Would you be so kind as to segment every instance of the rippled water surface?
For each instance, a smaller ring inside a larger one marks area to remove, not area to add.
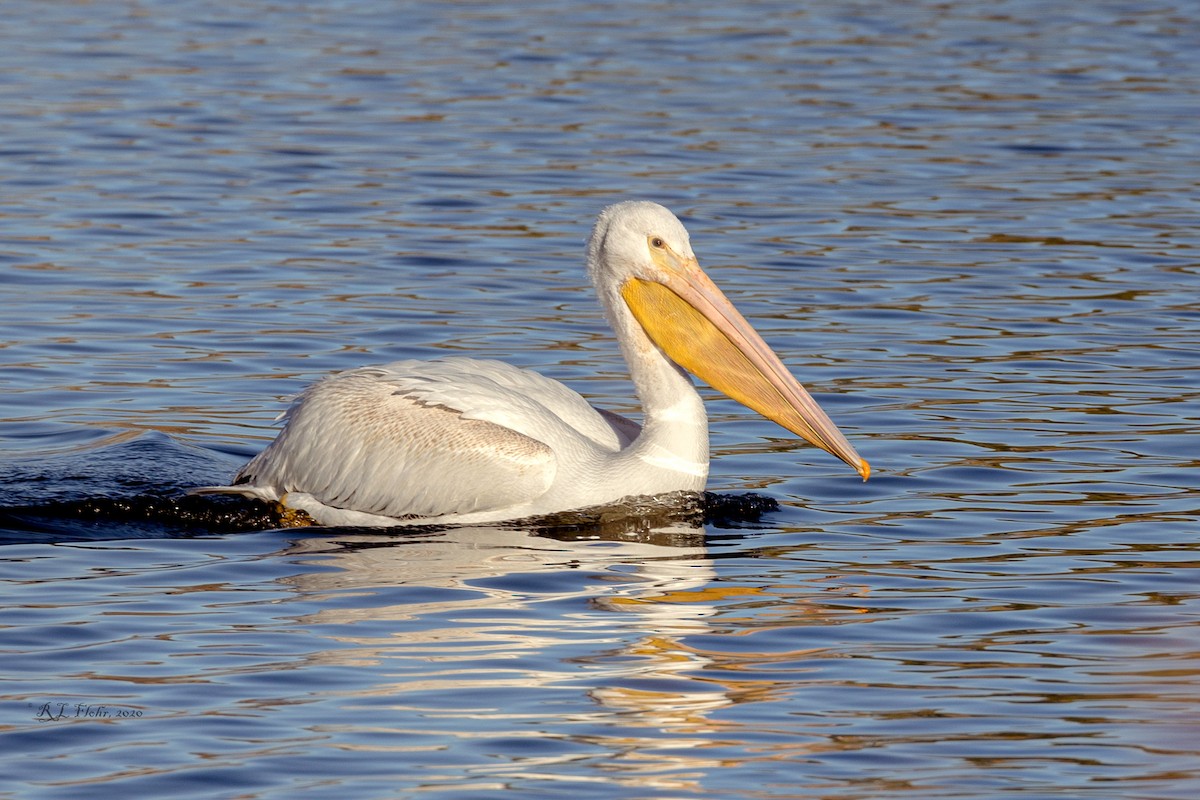
[[[0,50],[0,797],[477,797],[722,798],[1030,797],[1195,798],[1200,792],[1200,611],[1196,431],[1200,408],[1200,202],[1200,17],[1184,2],[543,3],[37,3],[6,8]],[[708,394],[714,449],[711,491],[772,496],[781,507],[760,517],[648,515],[622,524],[380,533],[325,529],[277,530],[180,496],[184,487],[222,482],[269,440],[288,397],[325,372],[400,358],[472,353],[540,369],[617,412],[637,412],[624,367],[581,272],[582,243],[599,208],[628,196],[660,200],[682,215],[701,261],[875,466],[870,483],[740,406]]]

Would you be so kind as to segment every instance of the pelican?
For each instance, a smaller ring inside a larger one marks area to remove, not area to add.
[[[241,493],[306,513],[319,524],[377,526],[498,522],[615,503],[626,497],[703,490],[710,467],[706,411],[688,373],[849,464],[866,480],[871,469],[800,383],[698,265],[685,227],[667,208],[652,202],[628,200],[605,208],[595,223],[586,250],[587,271],[622,350],[643,409],[643,424],[596,407],[560,382],[498,361],[461,358],[401,361],[336,373],[307,388],[282,416],[285,424],[275,440],[238,473],[232,486],[214,490]]]

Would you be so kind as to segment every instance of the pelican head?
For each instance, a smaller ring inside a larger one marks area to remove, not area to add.
[[[600,214],[588,244],[588,269],[594,285],[617,316],[626,308],[650,342],[671,361],[723,393],[847,463],[866,480],[871,468],[749,323],[700,268],[684,226],[671,211],[653,202],[631,201],[611,205]]]

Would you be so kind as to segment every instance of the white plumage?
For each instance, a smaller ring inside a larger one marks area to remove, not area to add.
[[[500,362],[459,358],[400,362],[351,370],[323,379],[306,390],[285,414],[284,428],[273,443],[240,471],[233,486],[213,490],[243,493],[307,512],[320,524],[373,525],[495,522],[609,503],[631,496],[703,489],[709,469],[706,413],[685,369],[847,461],[866,477],[869,468],[746,322],[697,266],[685,228],[667,209],[649,202],[626,202],[603,210],[588,244],[588,270],[629,365],[644,412],[644,425],[596,408],[560,382]]]

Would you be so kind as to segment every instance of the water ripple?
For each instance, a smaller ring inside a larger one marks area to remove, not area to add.
[[[1197,791],[1196,491],[1197,315],[1197,21],[1183,3],[860,3],[644,4],[635,15],[606,3],[382,5],[368,0],[333,4],[39,4],[9,9],[0,36],[0,160],[0,488],[0,645],[7,676],[0,697],[0,793],[57,800],[111,791],[148,796],[292,797],[309,789],[346,796],[703,797],[1194,797]],[[683,217],[703,264],[855,441],[876,470],[868,484],[739,406],[708,394],[714,452],[711,488],[727,496],[754,491],[781,504],[756,518],[643,515],[630,524],[423,531],[395,537],[326,530],[261,531],[273,520],[179,500],[182,487],[223,481],[275,434],[274,417],[303,385],[326,372],[399,358],[471,353],[542,370],[617,412],[637,412],[624,369],[581,271],[582,240],[600,207],[630,195],[660,200]]]

